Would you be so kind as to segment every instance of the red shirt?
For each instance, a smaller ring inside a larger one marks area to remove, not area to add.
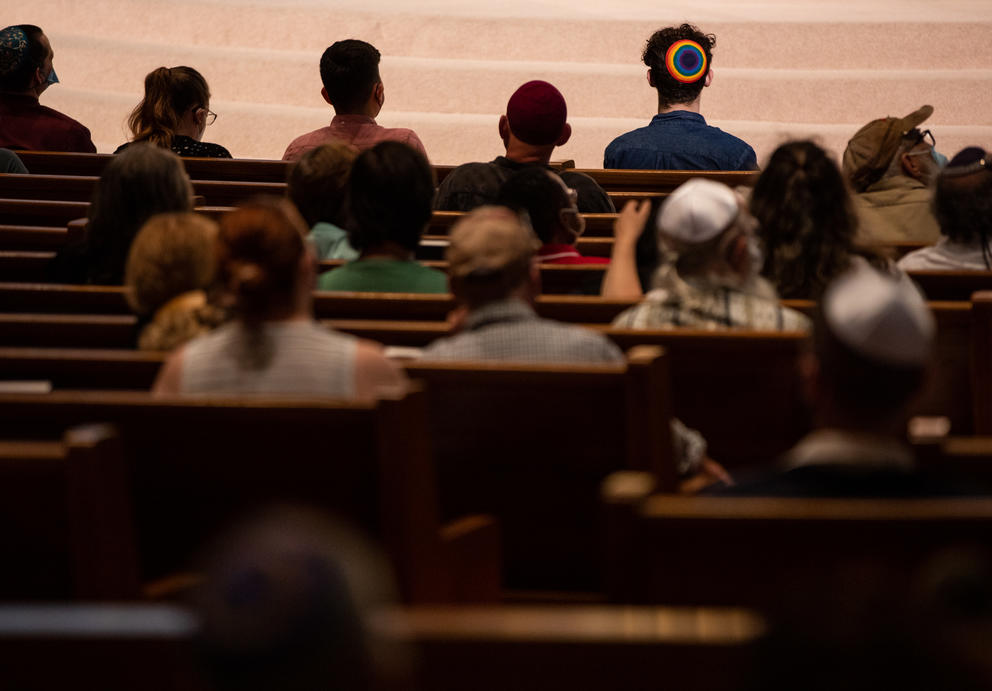
[[[594,256],[584,256],[580,255],[574,246],[565,244],[544,244],[538,252],[539,262],[545,264],[607,264],[610,262],[609,258]]]
[[[370,148],[382,141],[398,141],[414,148],[427,157],[426,151],[420,139],[412,130],[404,128],[386,128],[378,125],[373,118],[362,115],[335,115],[329,126],[314,131],[297,137],[287,148],[283,156],[283,160],[296,160],[308,151],[321,145],[333,141],[342,141],[360,151]]]
[[[41,105],[36,97],[26,94],[0,93],[0,147],[13,149],[49,151],[95,153],[96,149],[92,141],[90,131],[79,122],[53,109]]]

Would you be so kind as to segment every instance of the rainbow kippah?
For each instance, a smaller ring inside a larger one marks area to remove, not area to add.
[[[666,54],[665,65],[670,75],[676,80],[683,83],[691,83],[697,81],[706,74],[707,66],[707,61],[705,53],[700,45],[695,41],[684,39],[671,44]]]

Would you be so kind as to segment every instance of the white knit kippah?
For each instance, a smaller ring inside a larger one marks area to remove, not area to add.
[[[879,272],[863,261],[856,261],[853,267],[831,283],[823,295],[823,315],[829,329],[839,341],[857,353],[882,362],[902,366],[922,366],[929,360],[935,327],[934,317],[918,289],[906,276],[897,279]]]
[[[664,235],[689,244],[700,244],[718,236],[732,224],[739,212],[737,195],[727,185],[703,178],[692,178],[680,186],[665,200],[657,217],[657,230]]]

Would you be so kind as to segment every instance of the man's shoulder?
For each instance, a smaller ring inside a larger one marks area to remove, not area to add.
[[[335,139],[330,126],[325,126],[297,136],[289,144],[281,160],[293,160],[300,157],[308,150],[325,143],[329,143]]]
[[[738,137],[706,123],[702,117],[673,119],[655,119],[647,126],[630,131],[614,139],[605,149],[604,166],[608,168],[726,170],[753,170],[757,168],[756,156],[751,145]]]

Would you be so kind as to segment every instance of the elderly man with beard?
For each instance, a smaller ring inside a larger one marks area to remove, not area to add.
[[[710,329],[733,327],[766,330],[810,330],[810,320],[801,313],[781,305],[772,286],[759,276],[762,263],[759,241],[755,234],[756,222],[744,207],[741,199],[727,186],[710,180],[696,178],[685,183],[668,197],[656,217],[657,240],[661,260],[652,280],[652,288],[638,304],[622,312],[614,322],[614,326],[630,328],[650,328],[680,326]],[[603,285],[604,297],[628,297],[640,293],[635,264],[635,246],[651,210],[648,201],[635,205],[631,201],[623,211],[616,225],[613,258]]]

